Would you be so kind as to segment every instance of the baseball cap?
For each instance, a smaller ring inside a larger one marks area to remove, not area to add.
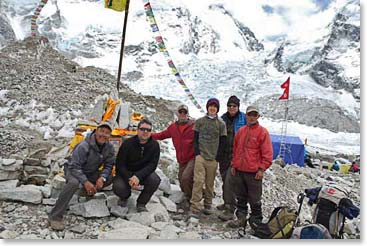
[[[250,106],[248,106],[246,110],[246,114],[252,112],[257,112],[259,115],[259,111],[257,107],[252,105]]]

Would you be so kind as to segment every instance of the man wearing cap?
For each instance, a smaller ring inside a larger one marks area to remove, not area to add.
[[[164,131],[157,133],[152,133],[152,138],[156,140],[163,140],[168,138],[172,138],[172,141],[176,151],[176,158],[179,165],[179,169],[178,178],[180,185],[181,190],[185,195],[188,202],[191,198],[193,185],[194,167],[195,156],[194,153],[194,120],[188,116],[189,111],[186,105],[183,104],[178,107],[177,112],[178,116],[178,120],[169,125]]]
[[[130,138],[123,142],[119,150],[116,161],[116,168],[117,172],[113,182],[113,191],[120,199],[119,205],[126,208],[128,204],[128,199],[131,195],[131,189],[139,189],[142,184],[144,187],[137,199],[136,204],[136,208],[137,212],[147,212],[146,204],[150,201],[151,197],[158,188],[161,180],[155,171],[158,165],[160,154],[160,147],[158,142],[151,138],[152,124],[148,119],[144,119],[139,122],[137,135]]]
[[[221,116],[226,125],[227,133],[227,138],[224,151],[224,156],[223,160],[219,162],[219,167],[220,173],[223,183],[222,187],[224,204],[217,206],[218,210],[223,210],[223,213],[218,216],[221,220],[226,221],[234,218],[235,202],[235,198],[233,193],[232,188],[229,184],[230,172],[230,165],[232,158],[232,149],[233,145],[234,137],[237,132],[242,126],[246,125],[246,117],[244,113],[239,110],[240,103],[240,99],[234,95],[229,97],[227,104],[227,112]]]
[[[96,130],[86,136],[86,138],[75,147],[72,153],[71,160],[64,164],[64,171],[66,180],[66,184],[61,192],[55,205],[49,215],[49,223],[52,229],[57,230],[63,230],[65,227],[63,221],[63,217],[70,201],[73,196],[78,189],[82,187],[82,193],[86,193],[89,196],[93,196],[98,191],[112,183],[112,177],[111,173],[112,167],[115,162],[115,154],[113,146],[109,141],[110,135],[111,137],[112,128],[110,124],[106,122],[99,124]],[[101,164],[103,164],[103,171],[98,170]]]
[[[256,106],[249,106],[246,110],[246,115],[247,125],[239,129],[234,139],[233,150],[233,157],[231,163],[231,173],[230,184],[233,189],[237,200],[236,205],[236,212],[237,220],[233,220],[228,223],[229,227],[245,226],[247,222],[248,207],[246,203],[250,203],[251,213],[249,223],[254,230],[262,220],[261,195],[262,197],[262,181],[264,172],[269,168],[272,163],[273,152],[271,140],[269,133],[264,127],[260,126],[258,120],[260,116],[259,111]]]
[[[218,162],[223,159],[223,151],[227,133],[225,123],[219,118],[217,114],[219,111],[219,100],[215,98],[212,98],[208,100],[206,105],[207,113],[204,117],[199,118],[195,123],[194,130],[194,145],[196,158],[195,159],[194,178],[194,182],[191,200],[190,217],[199,218],[201,207],[200,201],[202,200],[204,184],[205,185],[204,198],[204,209],[202,210],[204,214],[212,214],[212,200],[214,196],[214,183]]]

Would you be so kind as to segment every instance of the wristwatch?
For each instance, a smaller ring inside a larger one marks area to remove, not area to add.
[[[104,183],[105,181],[106,183],[106,178],[102,176],[101,177]]]

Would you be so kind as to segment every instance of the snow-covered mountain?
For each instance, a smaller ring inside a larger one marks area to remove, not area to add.
[[[310,145],[347,153],[359,154],[360,138],[360,5],[357,0],[299,1],[286,2],[282,1],[199,0],[152,0],[151,4],[161,33],[170,54],[182,77],[202,107],[210,96],[218,97],[222,105],[220,113],[225,113],[225,104],[229,95],[236,94],[241,100],[241,110],[251,103],[258,104],[263,114],[262,123],[273,133],[280,133],[281,123],[284,113],[284,104],[276,99],[283,93],[279,85],[291,76],[290,121],[287,133],[307,138]],[[124,14],[103,8],[104,0],[49,0],[43,9],[38,20],[40,34],[46,36],[54,47],[76,62],[84,66],[92,65],[103,68],[116,75]],[[122,81],[137,92],[167,99],[180,100],[188,104],[192,115],[198,118],[201,114],[190,101],[170,70],[165,58],[158,48],[145,15],[143,1],[131,0],[127,32]],[[3,0],[0,4],[0,47],[6,49],[5,45],[17,39],[23,39],[30,35],[30,18],[39,1],[35,0]]]

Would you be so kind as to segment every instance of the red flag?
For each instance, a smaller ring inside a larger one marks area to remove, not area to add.
[[[290,81],[290,77],[288,77],[288,78],[281,86],[282,89],[283,87],[284,91],[280,98],[278,99],[281,100],[287,100],[289,97],[289,93]]]

